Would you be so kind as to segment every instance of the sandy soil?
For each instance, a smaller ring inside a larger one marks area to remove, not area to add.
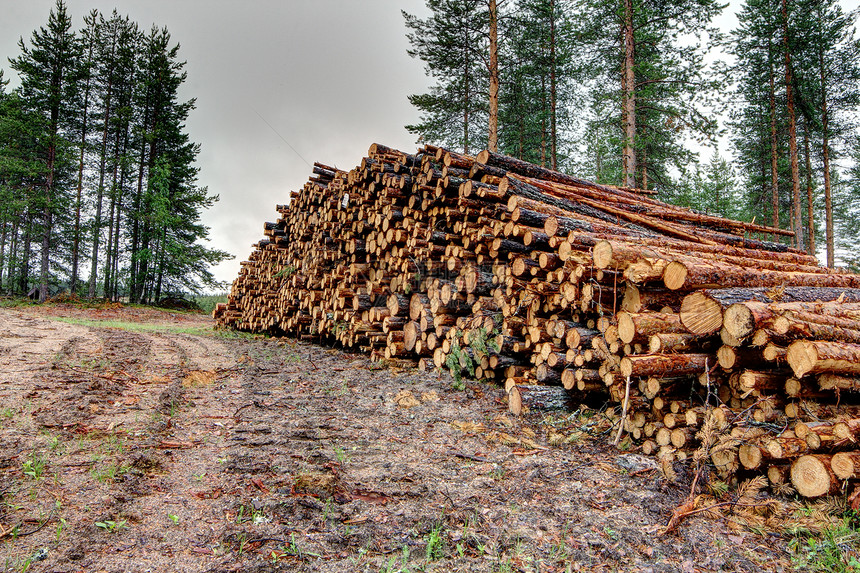
[[[607,427],[600,415],[564,414],[510,417],[500,388],[471,382],[465,391],[452,390],[449,376],[380,368],[363,357],[292,341],[218,335],[206,317],[118,307],[91,309],[53,306],[0,311],[0,565],[3,571],[109,572],[180,571],[529,571],[643,571],[663,572],[792,570],[784,537],[754,533],[730,521],[691,517],[671,534],[661,532],[690,490],[680,467],[679,484],[668,482],[650,459],[608,447]],[[123,320],[130,326],[109,329],[93,321]]]

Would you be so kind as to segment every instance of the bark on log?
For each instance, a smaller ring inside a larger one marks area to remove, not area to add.
[[[786,358],[794,373],[799,378],[808,374],[829,373],[855,375],[860,375],[860,345],[825,341],[817,341],[797,340],[788,347]]]
[[[572,409],[574,403],[570,394],[563,387],[557,386],[527,385],[515,384],[508,391],[509,411],[516,416],[528,411],[550,411]]]

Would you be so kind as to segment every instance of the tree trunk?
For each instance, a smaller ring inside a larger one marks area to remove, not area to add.
[[[555,0],[550,0],[550,103],[551,144],[550,149],[551,153],[550,162],[551,169],[558,170],[557,159],[557,100],[556,69],[557,65],[556,48],[556,25]]]
[[[489,118],[488,149],[495,152],[498,151],[498,123],[499,89],[498,46],[498,19],[497,4],[496,0],[488,0],[489,8]]]
[[[814,215],[814,206],[812,168],[809,143],[809,122],[806,118],[804,133],[804,146],[806,177],[807,209],[807,231],[808,235],[807,248],[807,252],[813,256],[815,253],[815,238]]]
[[[787,108],[789,127],[789,141],[791,168],[792,198],[792,216],[796,242],[795,246],[799,249],[804,250],[804,244],[803,226],[800,197],[799,165],[797,139],[796,114],[795,108],[792,64],[788,33],[788,0],[781,0],[782,13],[783,41],[785,68],[785,80]]]
[[[624,164],[624,185],[631,188],[636,186],[635,179],[637,168],[637,162],[635,146],[636,134],[635,70],[635,60],[632,0],[624,0],[624,12],[621,30],[624,49],[623,72],[623,106],[624,128],[624,146],[623,150]]]
[[[772,218],[772,226],[777,229],[780,226],[779,215],[779,186],[778,157],[776,113],[776,96],[774,74],[772,63],[769,63],[769,95],[770,117],[770,134],[771,156],[771,196]]]
[[[823,49],[819,53],[820,78],[822,90],[821,116],[822,124],[822,152],[825,204],[827,266],[831,268],[835,267],[835,252],[834,229],[830,166],[829,133],[829,121],[827,99],[826,78]]]
[[[88,293],[88,298],[95,299],[98,272],[100,239],[101,235],[101,221],[105,174],[107,166],[107,151],[109,127],[109,122],[111,115],[111,109],[113,70],[112,62],[115,51],[116,34],[115,32],[110,56],[111,66],[107,71],[107,82],[105,98],[105,110],[103,119],[104,123],[102,136],[101,155],[99,170],[99,181],[97,189],[96,210],[94,217],[93,242],[91,264],[91,270]]]

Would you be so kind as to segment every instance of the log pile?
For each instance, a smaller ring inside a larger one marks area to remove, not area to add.
[[[704,453],[724,480],[752,472],[765,473],[775,487],[791,486],[808,498],[836,492],[845,482],[860,479],[860,401],[860,276],[820,267],[814,257],[772,239],[789,231],[723,219],[663,203],[647,192],[595,184],[487,151],[472,157],[429,145],[410,155],[375,143],[359,166],[347,172],[317,162],[307,183],[278,209],[279,219],[264,226],[265,237],[242,266],[227,302],[213,312],[219,325],[244,331],[286,334],[317,343],[342,345],[400,365],[450,369],[453,374],[504,383],[512,411],[567,406],[573,401],[600,400],[617,404],[619,430],[642,450],[673,461]]]

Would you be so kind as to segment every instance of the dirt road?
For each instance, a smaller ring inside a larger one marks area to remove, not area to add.
[[[330,571],[560,571],[790,571],[783,538],[732,527],[731,520],[690,518],[674,534],[660,535],[673,511],[688,495],[683,485],[671,484],[645,459],[608,448],[602,416],[580,413],[515,419],[508,415],[500,388],[471,382],[465,391],[452,390],[449,376],[378,368],[363,357],[291,341],[215,334],[208,318],[149,310],[52,306],[0,311],[0,563],[6,571]]]

